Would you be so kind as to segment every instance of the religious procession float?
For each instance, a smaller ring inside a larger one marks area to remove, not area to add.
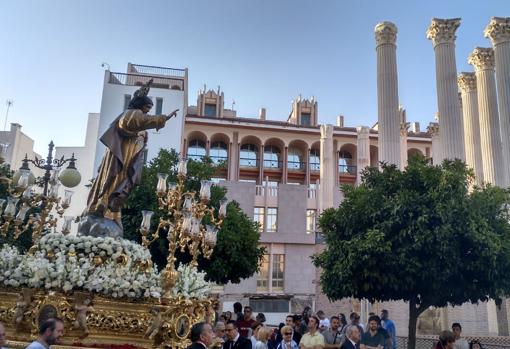
[[[80,183],[80,175],[76,169],[74,156],[69,159],[52,159],[53,143],[46,159],[24,160],[22,168],[9,181],[8,198],[0,200],[1,218],[0,234],[5,238],[9,235],[16,239],[26,233],[31,234],[32,246],[24,255],[15,247],[5,243],[0,250],[0,321],[4,323],[11,347],[22,347],[37,337],[39,324],[47,319],[57,317],[65,322],[65,334],[60,343],[61,347],[145,348],[156,347],[184,348],[189,345],[188,334],[193,323],[212,319],[214,300],[207,297],[212,285],[205,280],[205,273],[197,271],[197,259],[200,254],[209,259],[216,244],[216,236],[226,212],[226,201],[222,201],[219,207],[209,206],[211,182],[203,181],[199,192],[185,191],[186,160],[180,160],[177,171],[178,182],[174,184],[167,184],[167,174],[158,174],[157,194],[160,217],[155,228],[151,229],[152,211],[139,212],[143,217],[140,230],[142,244],[124,239],[120,214],[122,206],[132,190],[140,181],[147,135],[145,130],[164,127],[166,121],[177,114],[154,116],[146,115],[153,103],[147,96],[151,80],[135,92],[128,109],[115,120],[101,138],[106,149],[98,174],[90,190],[86,211],[79,219],[78,234],[70,234],[73,217],[65,216],[65,210],[69,207],[72,192],[66,189],[63,199],[59,197],[59,186],[74,187]],[[152,261],[149,246],[160,236],[166,237],[169,252],[165,268],[160,273]],[[193,257],[190,263],[176,265],[176,255],[179,251],[188,253]],[[43,177],[36,180],[29,168],[29,162],[45,171]],[[57,170],[66,163],[70,165],[59,174]]]

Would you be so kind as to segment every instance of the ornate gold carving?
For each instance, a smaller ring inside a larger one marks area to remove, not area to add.
[[[396,35],[398,31],[396,26],[394,23],[385,21],[377,24],[375,28],[375,36],[377,45],[388,44],[396,44]]]
[[[113,344],[127,343],[144,347],[161,347],[168,346],[179,349],[187,347],[190,343],[187,337],[192,324],[205,320],[212,307],[213,300],[188,300],[181,298],[174,298],[165,305],[139,301],[114,300],[82,292],[75,292],[71,294],[53,293],[45,294],[43,290],[32,290],[33,296],[29,305],[25,309],[24,316],[18,327],[14,323],[14,317],[17,307],[16,303],[21,290],[0,290],[0,321],[5,324],[9,340],[27,343],[36,337],[39,320],[49,317],[57,316],[63,319],[66,331],[62,341],[63,346],[78,343],[85,345],[94,343]],[[92,300],[94,306],[90,307],[86,299]]]
[[[494,70],[495,64],[494,51],[492,48],[488,48],[476,47],[468,57],[468,63],[474,66],[476,71],[487,70]]]
[[[487,26],[484,31],[484,36],[491,39],[493,45],[495,46],[501,43],[510,41],[510,17],[492,17],[491,20]]]
[[[431,23],[427,30],[426,35],[429,40],[432,40],[434,46],[445,43],[454,43],[456,38],[455,32],[460,25],[461,20],[460,18],[448,19],[443,19],[433,18]]]
[[[457,82],[459,87],[462,91],[466,93],[477,89],[476,78],[476,77],[475,73],[471,72],[461,72],[458,76]]]

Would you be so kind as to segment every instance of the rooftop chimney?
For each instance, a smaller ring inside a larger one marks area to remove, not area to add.
[[[411,124],[410,131],[414,133],[420,133],[420,123],[418,122],[412,122]]]
[[[264,108],[260,108],[259,112],[259,116],[260,120],[266,120],[266,109]]]
[[[339,115],[338,117],[337,115],[336,126],[340,127],[344,127],[344,117],[343,115]]]

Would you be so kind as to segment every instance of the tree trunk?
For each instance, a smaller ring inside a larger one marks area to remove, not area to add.
[[[409,317],[408,332],[408,336],[407,349],[415,349],[416,345],[416,333],[417,321],[418,317],[421,312],[416,307],[415,301],[411,300],[409,303]]]

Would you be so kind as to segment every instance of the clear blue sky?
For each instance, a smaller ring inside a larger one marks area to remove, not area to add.
[[[373,30],[378,21],[391,20],[398,26],[397,50],[400,102],[406,108],[409,121],[420,121],[423,127],[431,121],[437,109],[433,47],[424,34],[432,17],[446,18],[461,17],[462,23],[457,33],[457,66],[459,72],[473,70],[466,62],[468,53],[476,46],[489,46],[490,42],[483,37],[483,31],[491,16],[510,16],[509,0],[491,1],[430,0],[426,1],[303,0],[137,1],[91,0],[85,1],[17,0],[1,2],[0,20],[0,127],[3,128],[7,97],[15,100],[8,121],[23,124],[23,131],[36,140],[36,150],[44,154],[50,138],[60,146],[82,145],[84,141],[87,112],[99,112],[103,77],[102,61],[109,63],[112,71],[125,71],[128,62],[189,69],[190,102],[194,103],[197,91],[204,83],[213,88],[220,84],[225,93],[226,107],[235,99],[238,115],[255,117],[261,106],[266,107],[269,119],[285,120],[289,113],[292,99],[301,94],[307,98],[315,96],[319,103],[319,122],[334,123],[336,115],[344,114],[347,126],[372,125],[377,119],[375,42]]]

